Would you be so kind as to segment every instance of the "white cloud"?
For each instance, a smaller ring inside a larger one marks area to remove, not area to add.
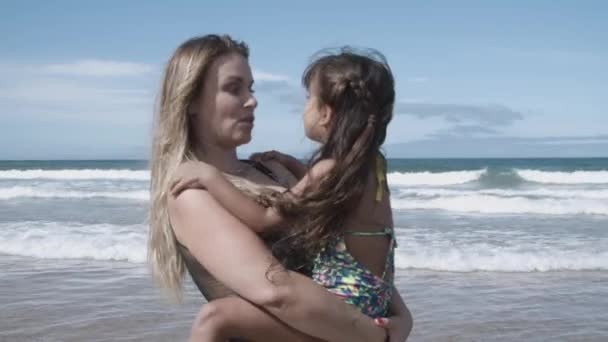
[[[489,126],[507,126],[516,121],[523,119],[523,114],[520,112],[503,105],[490,104],[486,105],[468,104],[434,103],[410,102],[396,101],[394,112],[398,114],[414,116],[420,118],[440,117],[449,122],[456,124],[467,124],[471,123]]]
[[[598,136],[586,136],[578,137],[580,136],[566,137],[555,137],[543,138],[536,138],[539,144],[552,145],[577,145],[600,144],[608,144],[608,136],[596,135]]]
[[[145,122],[151,115],[158,83],[148,73],[154,70],[154,66],[130,62],[114,62],[95,60],[58,64],[9,64],[0,62],[0,118],[6,122],[16,124],[26,119],[31,124],[56,121],[77,120],[81,122],[112,122],[118,124],[133,122]],[[132,76],[126,78],[120,76]]]
[[[258,70],[253,70],[253,75],[254,79],[256,82],[265,81],[274,82],[289,81],[289,77],[284,75],[270,73]]]
[[[15,80],[9,84],[0,84],[0,99],[11,101],[15,101],[26,105],[62,103],[98,105],[109,104],[114,104],[137,103],[146,102],[153,97],[149,92],[143,89],[133,88],[127,88],[124,86],[111,87],[113,86],[102,87],[86,82],[75,80],[63,80],[43,78],[36,78],[38,79]]]
[[[51,74],[75,76],[113,77],[130,76],[139,76],[147,74],[158,69],[156,66],[141,63],[118,61],[104,60],[88,59],[62,64],[52,64],[41,67],[41,71]]]
[[[134,113],[141,118],[152,111],[158,84],[156,80],[155,66],[141,63],[95,59],[87,59],[73,62],[54,64],[9,64],[0,62],[0,114],[6,118],[24,115],[31,117],[48,118],[52,117],[61,118],[77,117],[91,120],[120,121],[125,113]],[[256,80],[268,86],[288,83],[289,77],[283,75],[256,70],[255,74]],[[124,80],[121,76],[130,76]]]
[[[457,136],[445,136],[438,136],[401,143],[387,144],[385,147],[390,158],[493,158],[497,157],[518,158],[561,157],[607,157],[608,141],[605,136],[547,137],[485,136],[487,137]]]

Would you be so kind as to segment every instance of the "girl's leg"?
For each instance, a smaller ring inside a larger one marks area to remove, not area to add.
[[[212,301],[203,305],[193,324],[191,332],[191,342],[223,342],[232,338],[241,338],[249,341],[268,342],[276,341],[313,342],[320,342],[320,340],[302,333],[288,326],[273,316],[240,297],[227,297]]]

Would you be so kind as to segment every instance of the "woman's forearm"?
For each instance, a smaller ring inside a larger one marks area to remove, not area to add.
[[[391,314],[398,317],[400,322],[402,322],[404,330],[406,330],[408,335],[411,331],[413,327],[413,318],[411,313],[401,296],[399,292],[396,287],[393,287],[393,291],[390,308]]]
[[[291,326],[301,331],[328,341],[384,341],[386,334],[384,330],[374,325],[372,319],[366,316],[353,306],[346,303],[340,298],[313,282],[308,278],[299,273],[280,270],[268,275],[276,288],[277,297],[267,303],[261,303],[264,308]]]
[[[398,290],[394,285],[393,287],[393,291],[391,299],[390,309],[390,313],[394,315],[401,316],[410,316],[411,318],[411,314],[400,294]]]

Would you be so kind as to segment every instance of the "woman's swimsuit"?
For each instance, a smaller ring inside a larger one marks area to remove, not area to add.
[[[365,314],[371,317],[382,317],[387,316],[392,293],[394,276],[394,249],[396,245],[393,228],[386,227],[382,232],[361,232],[345,230],[329,243],[314,260],[312,278],[331,292],[343,298],[348,303],[356,306]],[[378,277],[354,258],[347,249],[343,235],[363,236],[361,237],[384,236],[390,239],[389,246],[382,275]],[[383,158],[379,156],[377,160],[376,176],[377,190],[375,198],[377,202],[382,201],[385,184],[385,163]]]

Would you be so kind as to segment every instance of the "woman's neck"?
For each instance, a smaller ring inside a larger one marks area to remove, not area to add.
[[[227,149],[216,146],[206,145],[197,153],[199,158],[203,161],[209,164],[214,166],[222,172],[235,174],[239,172],[242,167],[242,163],[238,159],[236,152],[236,148]]]

